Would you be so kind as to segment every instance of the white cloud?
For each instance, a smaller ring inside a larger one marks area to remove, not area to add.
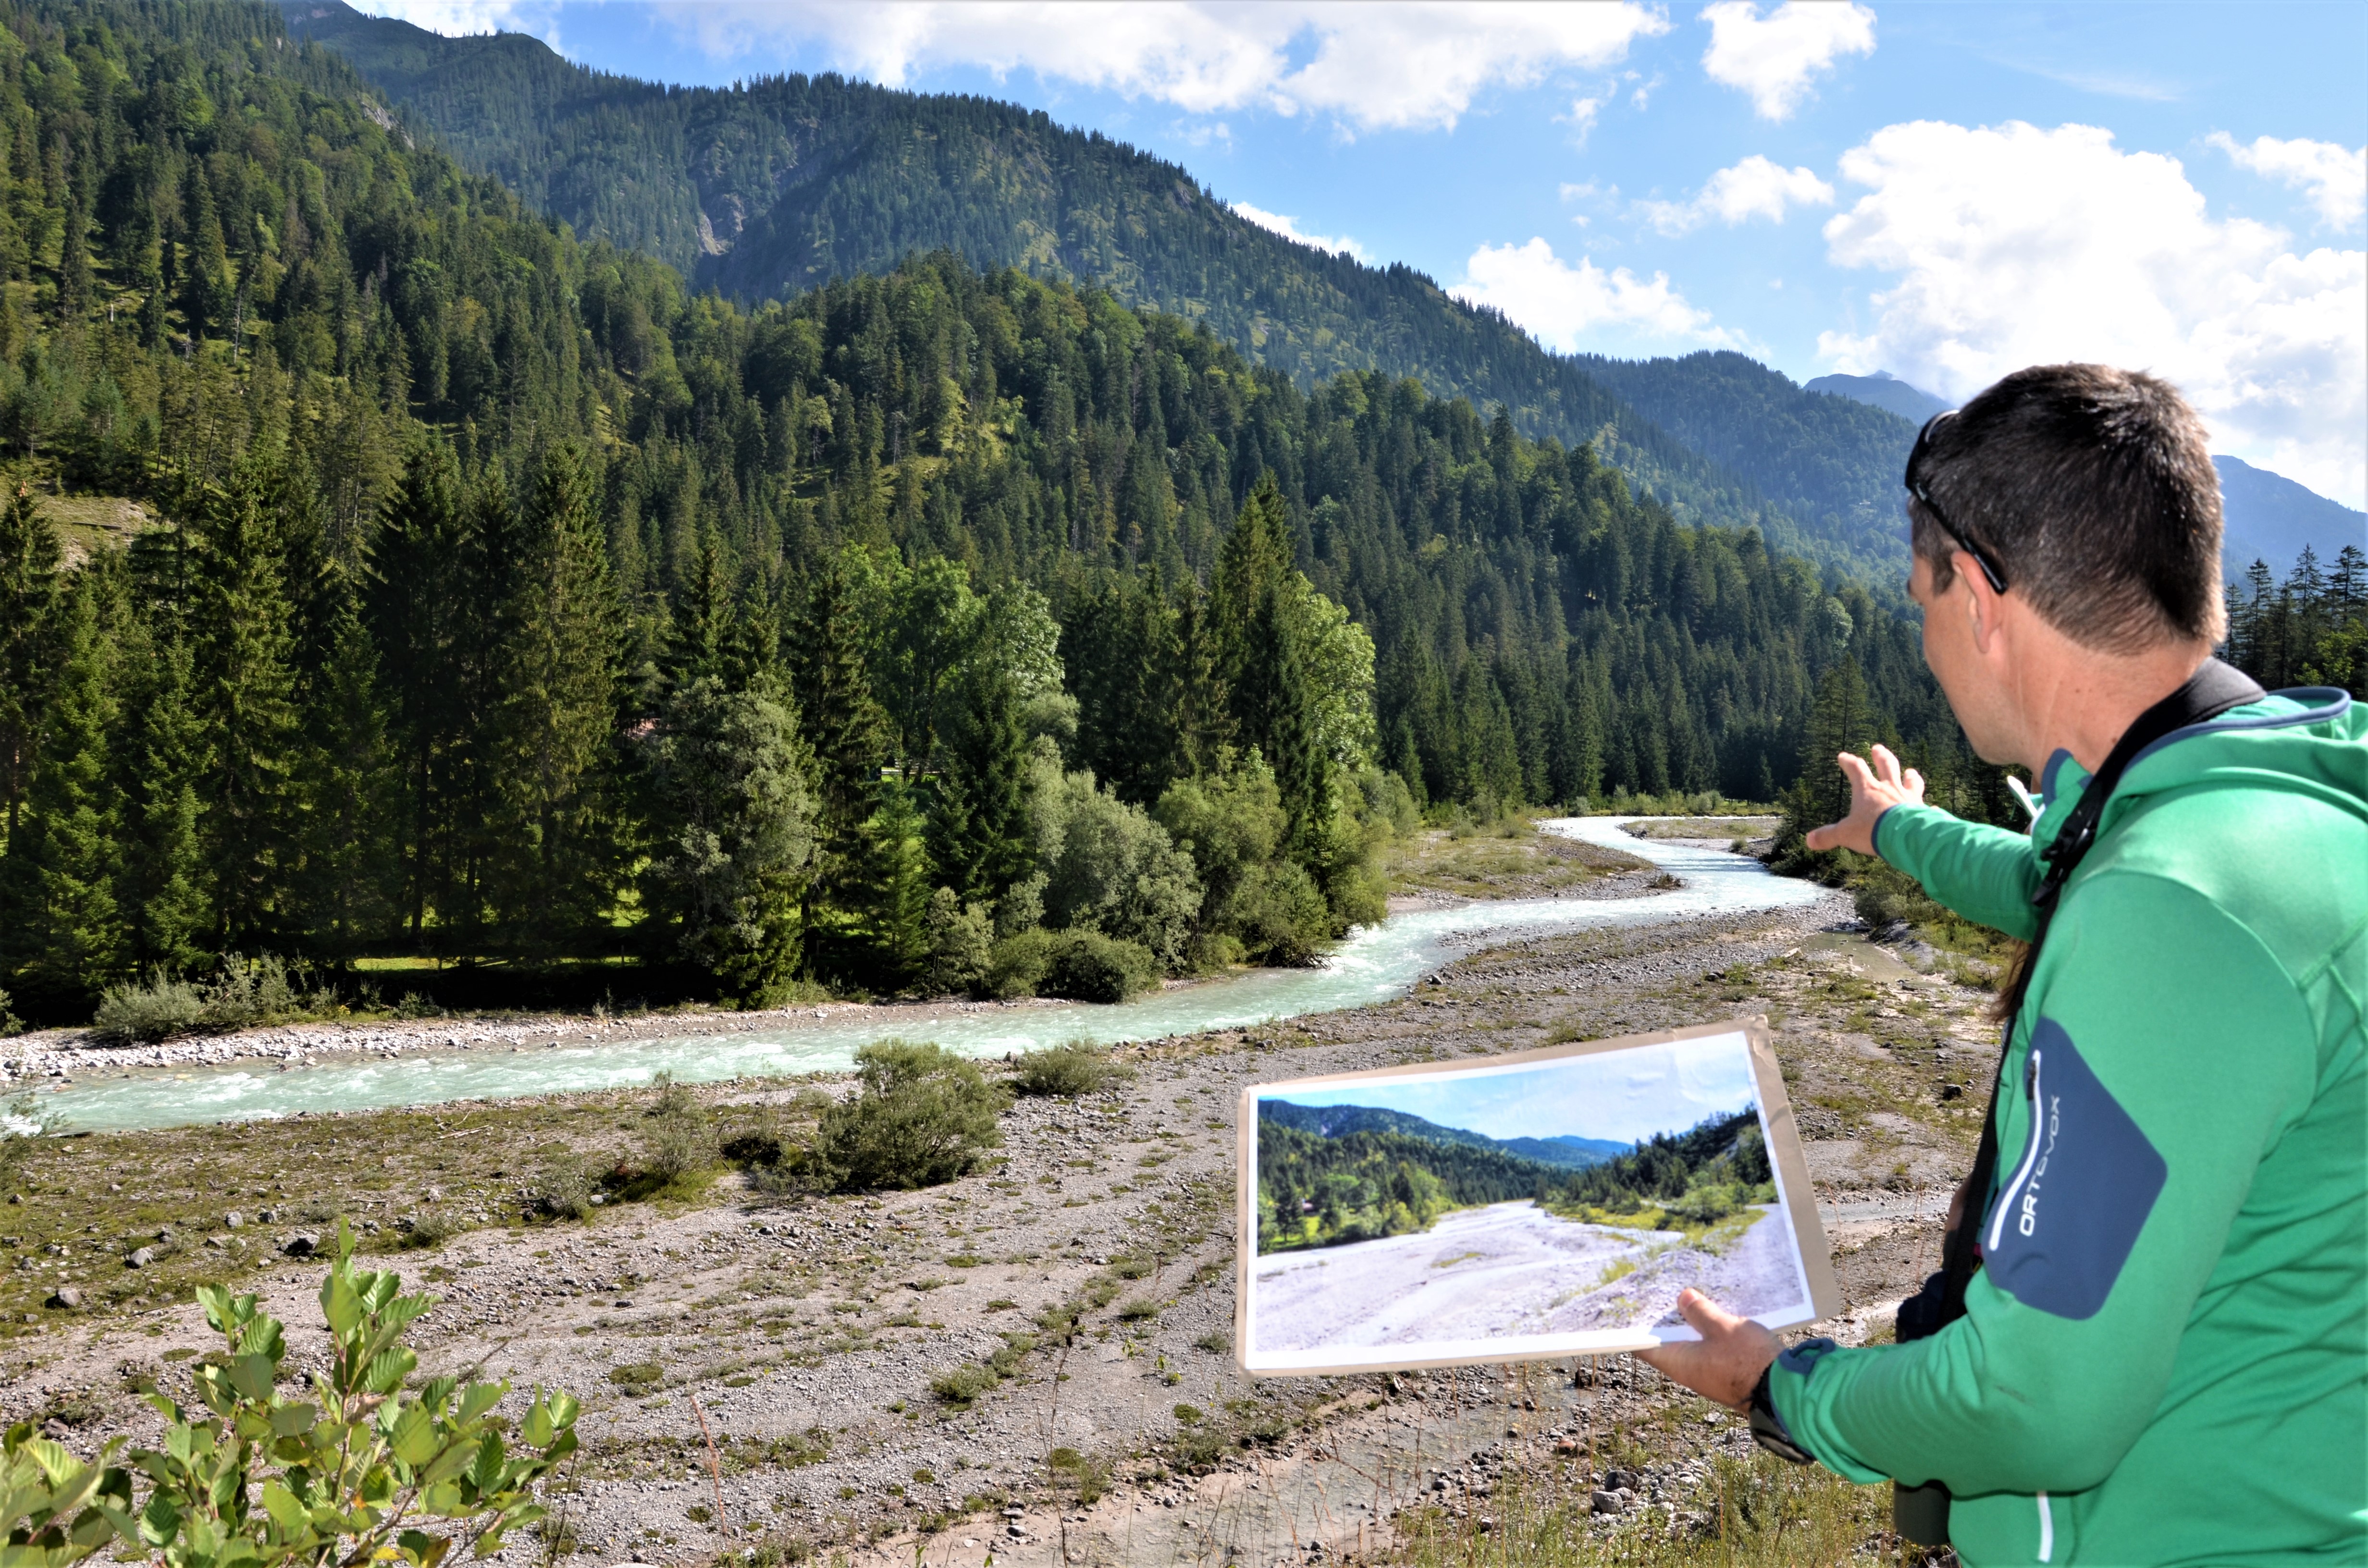
[[[1833,205],[1836,190],[1804,165],[1787,170],[1764,156],[1755,153],[1734,165],[1715,172],[1692,199],[1685,202],[1646,201],[1639,204],[1648,220],[1664,234],[1683,234],[1713,219],[1733,227],[1755,217],[1781,223],[1788,206]]]
[[[1605,100],[1600,97],[1582,97],[1574,100],[1566,120],[1575,127],[1574,140],[1576,144],[1583,148],[1598,119]]]
[[[1838,56],[1870,53],[1874,50],[1874,13],[1862,6],[1841,0],[1789,0],[1763,18],[1754,0],[1719,0],[1700,14],[1712,27],[1712,41],[1702,61],[1711,80],[1748,94],[1760,118],[1780,121],[1788,118],[1811,93],[1811,78],[1831,69]]]
[[[529,33],[559,49],[556,13],[559,0],[360,0],[356,8],[370,15],[398,17],[425,29],[448,37],[509,31]]]
[[[2343,229],[2359,223],[2368,207],[2368,147],[2349,151],[2336,143],[2298,139],[2285,141],[2263,135],[2246,146],[2225,132],[2215,132],[2207,140],[2239,166],[2304,190],[2326,224]]]
[[[1535,236],[1524,245],[1480,246],[1466,263],[1466,281],[1448,292],[1472,305],[1495,308],[1556,352],[1576,352],[1599,333],[1609,332],[1629,340],[1672,340],[1725,347],[1736,345],[1735,336],[1714,325],[1709,313],[1691,304],[1672,287],[1666,273],[1655,273],[1648,282],[1623,267],[1606,272],[1584,256],[1576,268],[1561,260],[1543,238]]]
[[[894,0],[859,6],[834,0],[712,0],[656,9],[717,60],[749,58],[776,67],[784,46],[819,45],[834,67],[894,86],[939,66],[1029,72],[1084,86],[1156,99],[1199,115],[1257,108],[1333,116],[1356,130],[1452,128],[1487,88],[1533,86],[1556,69],[1602,67],[1622,60],[1634,40],[1667,32],[1670,24],[1656,7],[1632,0],[1584,5],[1293,0],[1258,6],[1201,0],[1131,3],[1126,0]],[[362,0],[365,6],[442,31],[479,31],[545,14],[549,0]]]
[[[1293,242],[1326,252],[1346,255],[1360,262],[1371,262],[1371,255],[1362,244],[1346,234],[1335,237],[1302,232],[1294,217],[1273,213],[1246,202],[1230,203],[1232,211],[1248,222]]]
[[[1875,317],[1864,331],[1821,334],[1819,354],[1845,371],[1886,369],[1952,398],[1964,398],[2009,370],[2035,363],[2089,360],[2150,369],[2177,382],[2212,425],[2216,448],[2273,469],[2356,507],[2368,491],[2362,432],[2368,429],[2368,252],[2322,247],[2301,253],[2283,231],[2243,219],[2214,220],[2176,158],[2118,150],[2109,131],[2073,124],[2046,131],[2020,121],[1981,130],[1929,120],[1885,127],[1841,158],[1841,176],[1870,192],[1824,227],[1833,263],[1893,274],[1895,285],[1871,296]]]

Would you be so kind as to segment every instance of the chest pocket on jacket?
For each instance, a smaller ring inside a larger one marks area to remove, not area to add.
[[[2043,1017],[2034,1031],[2027,1069],[2031,1129],[2023,1156],[1991,1210],[1982,1238],[1983,1266],[1994,1285],[2024,1304],[2070,1320],[2088,1319],[2102,1308],[2167,1179],[2167,1164],[2144,1133],[2091,1071],[2061,1025]]]

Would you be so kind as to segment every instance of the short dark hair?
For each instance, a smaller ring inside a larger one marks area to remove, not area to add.
[[[2026,368],[2003,379],[1930,426],[1916,480],[1930,501],[1908,498],[1913,550],[1929,563],[1936,590],[1953,582],[1952,551],[1971,545],[2051,625],[2087,647],[2126,653],[2170,640],[2218,641],[2226,632],[2220,567],[2222,513],[2218,483],[2201,421],[2172,384],[2147,374],[2090,363]]]

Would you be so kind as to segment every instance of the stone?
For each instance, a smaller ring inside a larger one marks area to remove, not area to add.
[[[158,1255],[155,1248],[149,1246],[142,1246],[131,1253],[126,1260],[128,1267],[136,1269],[148,1267],[155,1262]]]
[[[79,1308],[82,1303],[82,1293],[74,1287],[68,1286],[61,1288],[47,1300],[46,1305],[54,1309],[71,1310]]]
[[[238,1211],[231,1211],[224,1216],[225,1228],[233,1231],[242,1228],[245,1221],[243,1214]]]
[[[1612,1469],[1605,1473],[1603,1483],[1605,1490],[1634,1492],[1640,1488],[1641,1483],[1634,1472],[1621,1469]]]
[[[297,1233],[282,1244],[281,1250],[288,1256],[295,1257],[308,1257],[313,1256],[318,1247],[318,1236],[309,1233]]]
[[[1621,1496],[1614,1491],[1598,1490],[1591,1494],[1591,1510],[1595,1515],[1608,1516],[1616,1515],[1622,1512],[1624,1505]]]
[[[277,1210],[270,1209],[258,1210],[257,1219],[259,1222],[267,1224],[273,1223],[277,1217]]]

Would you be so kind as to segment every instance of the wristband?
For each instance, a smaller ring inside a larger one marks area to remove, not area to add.
[[[1775,1364],[1783,1364],[1789,1371],[1807,1377],[1818,1358],[1838,1346],[1833,1339],[1818,1336],[1787,1348],[1761,1374],[1748,1400],[1748,1423],[1753,1437],[1761,1448],[1793,1463],[1804,1464],[1816,1462],[1816,1456],[1796,1443],[1772,1403],[1770,1378]]]

